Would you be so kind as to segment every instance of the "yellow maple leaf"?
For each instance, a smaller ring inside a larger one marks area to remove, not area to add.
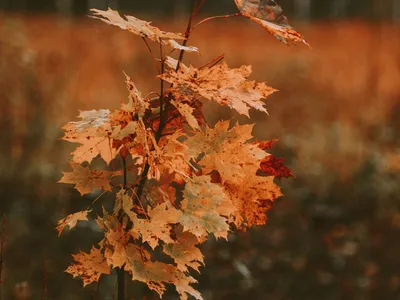
[[[221,105],[225,105],[249,117],[249,109],[254,108],[260,111],[267,113],[264,103],[261,99],[266,98],[276,90],[268,86],[264,83],[258,83],[246,79],[251,73],[251,66],[243,66],[239,68],[231,69],[225,63],[210,67],[206,67],[199,70],[191,66],[187,69],[183,68],[176,71],[170,70],[158,77],[173,84],[171,91],[176,97],[189,100],[199,95],[211,101],[215,101]]]
[[[70,230],[76,226],[77,222],[81,220],[82,221],[88,220],[87,218],[88,210],[84,210],[76,213],[71,214],[64,218],[58,221],[58,225],[56,228],[58,232],[58,236],[60,236],[63,230],[68,225]]]
[[[93,282],[98,282],[102,274],[110,274],[110,269],[101,251],[93,246],[90,253],[81,252],[77,254],[72,255],[76,262],[68,267],[65,272],[72,274],[74,278],[78,276],[82,278],[84,287],[85,286]]]

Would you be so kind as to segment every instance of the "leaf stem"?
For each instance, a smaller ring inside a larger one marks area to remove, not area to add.
[[[238,13],[226,15],[214,16],[204,19],[194,25],[191,29],[191,31],[194,31],[198,26],[211,20],[225,18],[229,18],[233,17],[240,16],[243,14],[239,12]]]
[[[154,55],[151,48],[146,39],[146,38],[143,37],[142,40],[144,41],[151,56],[156,69],[158,74],[162,74],[160,72],[160,70],[158,66],[157,60]]]

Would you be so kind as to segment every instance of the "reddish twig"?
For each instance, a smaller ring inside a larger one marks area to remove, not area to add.
[[[198,26],[211,20],[223,18],[229,18],[238,16],[242,16],[242,15],[239,11],[238,13],[227,15],[225,15],[215,16],[204,19],[196,24],[191,28],[191,32],[192,31],[198,27]]]

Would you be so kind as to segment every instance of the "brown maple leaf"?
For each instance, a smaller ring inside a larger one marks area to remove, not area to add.
[[[93,246],[90,253],[81,252],[77,254],[72,255],[76,262],[68,267],[65,272],[72,274],[74,278],[78,276],[82,278],[84,287],[85,286],[93,282],[98,282],[102,274],[110,274],[110,269],[101,251]]]
[[[60,236],[63,230],[66,226],[68,226],[70,230],[75,227],[78,221],[87,221],[87,215],[89,211],[88,210],[84,210],[76,213],[71,214],[64,218],[58,221],[58,225],[56,228],[56,229],[58,232],[58,236]]]
[[[305,40],[302,35],[292,28],[288,23],[286,16],[284,16],[282,8],[273,0],[234,0],[237,6],[242,15],[248,18],[254,22],[260,25],[276,38],[286,44],[289,42],[301,42],[309,46],[310,46]]]
[[[249,109],[254,108],[263,112],[267,112],[261,99],[266,98],[276,90],[268,86],[264,83],[258,83],[246,79],[251,73],[251,66],[244,66],[234,69],[230,69],[225,62],[212,67],[206,67],[199,70],[191,66],[187,69],[179,69],[176,73],[174,70],[170,70],[158,77],[173,84],[171,91],[175,96],[176,99],[183,99],[190,100],[199,95],[210,101],[215,101],[221,105],[225,105],[249,117]]]
[[[107,191],[111,191],[110,181],[110,177],[114,176],[114,172],[108,171],[104,171],[92,169],[92,170],[88,167],[83,167],[79,164],[71,163],[71,166],[73,170],[72,172],[63,172],[63,177],[57,182],[60,183],[75,184],[75,189],[77,189],[81,195],[92,193],[94,189],[97,189]]]

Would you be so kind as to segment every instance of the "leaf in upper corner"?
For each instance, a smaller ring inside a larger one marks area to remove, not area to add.
[[[211,177],[207,175],[195,176],[191,179],[187,179],[187,183],[183,192],[183,199],[181,203],[181,208],[183,213],[179,220],[183,227],[183,231],[187,231],[190,232],[199,238],[205,237],[208,233],[212,233],[217,238],[221,237],[227,239],[229,228],[226,217],[222,216],[218,211],[223,207],[231,207],[232,211],[225,210],[228,216],[233,212],[233,207],[225,204],[232,202],[225,193],[223,186],[211,182]]]
[[[205,154],[197,163],[203,167],[203,173],[209,173],[214,170],[218,171],[223,181],[240,182],[250,176],[255,176],[260,165],[261,160],[265,157],[266,153],[255,144],[248,141],[253,138],[252,134],[253,125],[241,125],[237,124],[229,130],[229,121],[223,121],[216,124],[214,128],[206,127],[205,132],[199,132],[193,136],[188,138],[184,143],[188,146],[191,155],[195,160],[201,154]]]
[[[176,230],[176,242],[174,243],[165,244],[163,247],[163,252],[173,258],[176,264],[178,269],[184,272],[188,271],[188,267],[189,267],[199,272],[199,267],[204,264],[204,257],[201,252],[199,248],[195,246],[200,243],[199,242],[196,236],[188,231],[182,233],[182,227],[178,227],[181,229]]]
[[[62,172],[63,176],[58,182],[60,183],[75,184],[75,189],[77,189],[81,195],[92,193],[95,188],[96,189],[107,191],[111,191],[110,178],[114,173],[110,171],[105,171],[92,169],[92,170],[88,167],[83,167],[79,164],[72,163],[71,166],[73,170],[72,172]]]
[[[191,66],[187,69],[179,69],[176,73],[174,70],[170,70],[160,76],[160,78],[173,84],[171,91],[174,95],[190,100],[197,95],[199,95],[211,101],[215,101],[221,105],[225,105],[249,117],[249,109],[254,108],[260,111],[267,113],[264,103],[261,99],[266,98],[276,90],[268,86],[264,83],[258,83],[246,79],[251,73],[251,66],[244,66],[234,69],[230,69],[225,62],[212,67],[206,67],[199,70]]]
[[[58,236],[60,236],[63,230],[66,226],[68,226],[70,230],[75,227],[78,221],[87,221],[87,215],[89,211],[88,210],[84,210],[76,213],[71,214],[64,218],[58,221],[58,225],[56,228],[56,229],[58,232]]]
[[[140,36],[144,38],[148,38],[153,41],[165,44],[168,44],[165,40],[174,39],[182,40],[185,39],[180,33],[175,33],[167,32],[163,31],[156,27],[150,25],[151,22],[144,21],[139,19],[132,16],[125,16],[125,20],[118,12],[108,8],[108,10],[106,11],[95,9],[91,9],[95,16],[89,16],[102,21],[108,24],[120,27],[121,29],[126,30]]]
[[[85,286],[93,282],[98,282],[102,274],[110,274],[110,269],[101,251],[93,246],[90,253],[81,252],[77,254],[72,255],[76,262],[71,265],[64,271],[74,276],[74,278],[78,276],[82,278],[84,287]]]
[[[241,14],[254,22],[260,25],[276,38],[286,44],[289,42],[301,42],[308,46],[310,46],[305,40],[302,35],[292,28],[288,23],[286,16],[284,16],[282,8],[273,0],[234,0]]]

